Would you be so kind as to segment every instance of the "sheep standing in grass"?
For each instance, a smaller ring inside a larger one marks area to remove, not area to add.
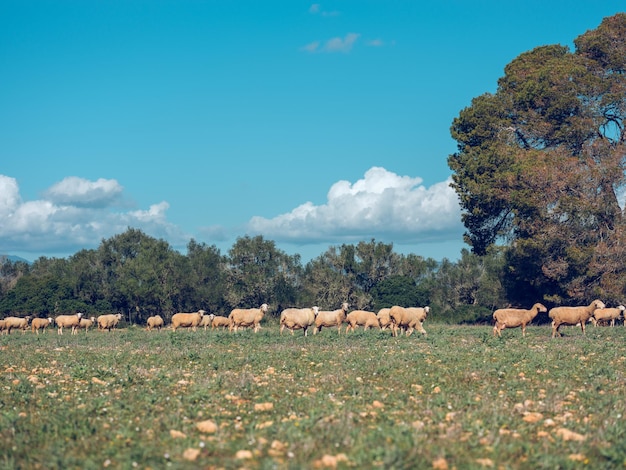
[[[377,317],[381,330],[384,330],[388,328],[391,330],[392,329],[392,325],[390,315],[390,308],[381,308],[377,314]]]
[[[45,332],[46,328],[54,322],[54,318],[34,318],[31,322],[31,326],[32,332],[36,332],[37,336],[39,334],[39,330],[42,330],[42,332]]]
[[[260,329],[260,323],[264,315],[268,310],[268,304],[264,303],[258,308],[245,309],[237,308],[233,309],[229,316],[230,322],[229,330],[237,332],[239,327],[254,327],[254,332],[257,333]]]
[[[98,316],[97,321],[99,330],[106,330],[109,332],[113,329],[115,329],[122,318],[122,313],[116,314],[106,314]]]
[[[222,327],[225,329],[230,328],[231,322],[229,318],[228,317],[220,316],[214,316],[214,317],[211,324],[211,328],[214,329]]]
[[[390,310],[390,316],[392,323],[392,328],[393,336],[398,336],[398,329],[401,329],[405,331],[406,336],[410,336],[416,328],[421,334],[426,335],[426,332],[422,325],[426,318],[430,310],[430,307],[409,307],[393,306]]]
[[[314,325],[317,316],[319,312],[319,308],[315,306],[308,308],[287,308],[282,311],[280,317],[280,334],[282,335],[283,330],[286,328],[290,330],[292,335],[294,334],[294,330],[299,329],[304,329],[304,336],[307,336],[308,328]]]
[[[597,299],[587,306],[563,307],[556,307],[549,310],[548,315],[552,320],[552,335],[553,339],[556,335],[563,336],[559,331],[560,325],[575,325],[580,324],[583,334],[585,334],[585,325],[592,316],[595,309],[605,308],[605,304],[601,301]]]
[[[347,324],[346,331],[347,334],[350,330],[354,331],[358,326],[363,326],[364,330],[376,327],[380,329],[379,321],[377,316],[374,312],[362,310],[354,310],[347,314],[346,319]]]
[[[89,328],[90,328],[94,327],[97,323],[97,322],[96,318],[92,316],[93,317],[87,318],[81,318],[78,327],[78,329],[85,329],[86,334],[87,333]]]
[[[21,329],[23,334],[25,333],[29,326],[31,316],[22,317],[24,318],[16,317],[11,317],[5,317],[5,327],[8,335],[12,329]]]
[[[343,302],[341,308],[333,311],[319,311],[319,312],[315,320],[315,324],[314,335],[321,331],[322,327],[337,327],[338,334],[340,334],[341,326],[345,321],[349,306],[348,302]]]
[[[79,326],[80,320],[82,317],[82,313],[78,313],[73,315],[60,315],[56,317],[55,321],[58,329],[57,334],[62,336],[63,332],[63,328],[71,328],[71,334],[77,334],[76,330]]]
[[[523,337],[525,336],[526,326],[532,322],[539,312],[546,313],[548,309],[540,303],[536,303],[529,309],[506,308],[494,310],[493,317],[495,324],[493,330],[493,334],[501,337],[501,331],[506,328],[512,328],[521,327]]]
[[[173,315],[171,321],[172,330],[175,331],[179,328],[190,328],[194,331],[196,331],[202,320],[206,313],[203,309],[193,313],[185,313],[181,312]]]
[[[152,316],[147,319],[147,330],[150,331],[155,328],[159,330],[159,332],[164,325],[164,322],[163,318],[159,315],[154,315],[156,316]]]
[[[609,322],[611,327],[613,327],[615,323],[615,320],[620,318],[624,313],[625,308],[622,304],[617,307],[613,308],[606,308],[598,309],[594,310],[591,320],[594,326],[597,326],[599,323],[604,321]]]
[[[204,315],[199,325],[199,326],[204,328],[205,332],[212,324],[212,322],[215,316],[214,314],[210,314],[208,315]]]

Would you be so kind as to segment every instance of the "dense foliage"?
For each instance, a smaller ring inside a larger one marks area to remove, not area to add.
[[[453,185],[461,201],[467,241],[475,253],[483,254],[496,242],[508,246],[505,286],[512,302],[521,302],[521,297],[544,297],[555,302],[572,301],[600,297],[612,303],[623,299],[626,251],[622,194],[625,181],[626,129],[626,14],[621,13],[603,20],[597,29],[584,33],[574,41],[575,51],[561,45],[546,45],[522,54],[507,65],[494,94],[488,93],[478,97],[453,122],[451,132],[458,145],[458,151],[449,157],[448,163],[453,172]]]
[[[218,248],[190,240],[186,254],[176,251],[164,241],[155,239],[136,229],[130,229],[102,242],[96,250],[83,250],[68,258],[40,258],[31,264],[6,260],[0,264],[0,316],[28,314],[43,317],[79,311],[88,314],[121,312],[127,323],[144,323],[148,316],[160,313],[167,321],[174,312],[203,310],[225,316],[233,307],[256,307],[264,303],[270,304],[270,314],[276,316],[284,307],[316,305],[323,309],[335,309],[347,300],[353,308],[376,310],[394,305],[418,306],[431,305],[434,317],[445,321],[456,315],[461,304],[491,309],[502,302],[502,287],[499,281],[503,258],[499,255],[480,257],[465,251],[457,264],[446,260],[441,263],[412,254],[402,255],[395,253],[392,245],[374,241],[330,247],[326,252],[303,266],[298,255],[291,256],[276,248],[275,243],[260,236],[239,238],[226,255],[221,254]]]

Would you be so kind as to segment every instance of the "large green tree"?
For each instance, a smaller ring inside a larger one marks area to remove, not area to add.
[[[458,144],[458,151],[449,157],[448,163],[453,172],[453,186],[460,198],[466,230],[465,238],[476,254],[484,254],[492,244],[502,243],[510,247],[507,285],[518,293],[531,286],[531,290],[555,301],[580,300],[598,295],[615,300],[625,293],[619,280],[624,274],[626,255],[623,214],[619,198],[625,183],[624,167],[626,152],[626,13],[604,19],[596,30],[588,31],[575,40],[575,52],[561,45],[543,46],[522,54],[507,65],[495,93],[478,96],[453,122],[450,132]]]
[[[268,240],[259,235],[254,237],[246,236],[238,238],[228,253],[227,259],[228,265],[225,298],[231,308],[236,307],[253,308],[265,303],[270,304],[270,314],[274,315],[279,314],[280,310],[286,306],[298,305],[298,294],[296,288],[299,282],[301,268],[299,255],[291,256],[276,248],[274,241]]]

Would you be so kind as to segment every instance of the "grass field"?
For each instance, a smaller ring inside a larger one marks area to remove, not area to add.
[[[58,336],[53,329],[42,335],[14,333],[0,338],[0,468],[184,468],[436,468],[440,469],[503,468],[623,468],[626,462],[626,327],[588,327],[586,337],[577,328],[563,328],[564,338],[551,339],[549,326],[530,326],[525,339],[519,330],[504,330],[502,339],[494,338],[489,326],[450,326],[425,323],[429,335],[392,338],[388,332],[371,331],[339,336],[330,328],[315,336],[279,335],[277,323],[265,323],[261,332],[176,331],[148,332],[135,326],[110,333],[95,332]]]

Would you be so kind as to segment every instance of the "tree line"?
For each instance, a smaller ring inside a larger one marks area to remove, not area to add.
[[[392,305],[419,306],[430,305],[434,316],[444,322],[488,320],[492,310],[505,301],[505,292],[499,280],[503,258],[500,254],[479,256],[464,250],[458,262],[438,261],[413,254],[404,255],[394,252],[393,245],[375,241],[333,246],[316,258],[303,265],[300,255],[289,255],[276,247],[275,243],[260,236],[238,238],[226,255],[217,248],[190,240],[185,254],[175,250],[166,241],[149,236],[137,229],[129,228],[125,232],[103,240],[96,249],[82,250],[67,258],[41,257],[31,264],[5,259],[0,263],[0,315],[30,315],[44,317],[80,311],[86,315],[120,312],[129,323],[143,324],[149,316],[159,314],[167,320],[176,312],[203,310],[225,316],[235,307],[257,307],[266,302],[271,306],[269,314],[277,316],[285,307],[318,305],[321,309],[336,309],[346,300],[353,309],[378,310]]]

